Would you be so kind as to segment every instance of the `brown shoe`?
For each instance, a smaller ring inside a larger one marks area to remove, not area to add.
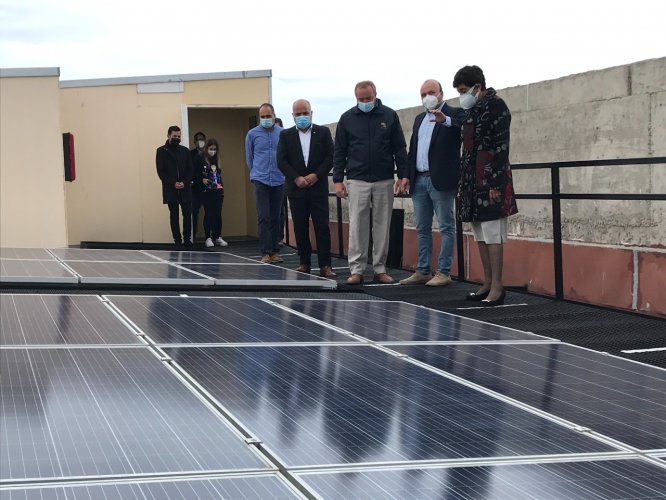
[[[271,262],[271,258],[270,255],[263,255],[261,258],[260,262],[263,263],[267,264]]]
[[[326,278],[331,279],[337,276],[333,271],[331,267],[332,266],[322,266],[320,269],[319,275],[322,277]]]
[[[437,272],[432,279],[431,279],[424,285],[431,287],[443,286],[451,284],[452,280],[449,275],[439,272]]]
[[[359,274],[352,274],[347,280],[347,284],[350,285],[359,285],[363,283],[364,279],[363,275]]]
[[[310,266],[309,266],[305,264],[300,264],[296,269],[296,271],[303,273],[310,274],[311,270]]]
[[[394,279],[386,273],[380,273],[374,275],[374,281],[384,284],[390,284],[394,283]]]
[[[274,253],[270,255],[269,258],[270,263],[280,263],[284,262],[284,261],[278,253]]]
[[[416,270],[412,275],[404,279],[399,281],[400,284],[405,285],[416,285],[425,284],[431,280],[431,276],[428,274],[424,274]]]

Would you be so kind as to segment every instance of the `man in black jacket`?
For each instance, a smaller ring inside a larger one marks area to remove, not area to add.
[[[445,286],[451,283],[450,272],[455,244],[455,227],[454,204],[459,176],[461,135],[460,130],[464,114],[463,109],[450,107],[444,102],[441,84],[435,80],[427,80],[422,84],[420,92],[425,111],[416,117],[411,137],[408,159],[410,184],[417,232],[418,258],[417,269],[414,274],[399,283],[407,285]],[[432,236],[433,214],[436,214],[441,240],[437,272],[431,277]]]
[[[163,203],[168,205],[170,213],[170,225],[174,241],[177,246],[183,244],[187,247],[192,247],[191,234],[191,182],[193,178],[193,167],[190,152],[186,147],[180,145],[181,135],[181,129],[175,125],[168,128],[168,138],[165,144],[156,149],[156,166],[158,175],[162,183]],[[179,206],[182,211],[183,223],[183,234],[181,239],[179,220]]]
[[[332,167],[333,149],[332,135],[328,128],[312,124],[312,112],[310,103],[304,99],[299,99],[293,103],[292,113],[296,126],[281,132],[276,154],[278,167],[286,177],[285,188],[290,204],[300,264],[296,271],[310,273],[312,251],[309,234],[309,218],[312,217],[316,240],[320,276],[328,278],[336,277],[331,268],[328,193],[328,174]]]
[[[363,273],[367,263],[370,232],[370,219],[372,215],[372,255],[375,281],[387,284],[394,281],[386,272],[385,266],[387,254],[394,193],[394,167],[397,166],[398,180],[395,184],[395,192],[404,193],[408,190],[406,144],[397,113],[383,104],[376,96],[376,86],[370,81],[363,81],[356,84],[355,91],[357,105],[344,113],[337,124],[333,164],[333,178],[337,197],[349,199],[349,240],[348,259],[351,275],[346,283],[356,285],[363,283]],[[348,186],[342,182],[346,174]]]

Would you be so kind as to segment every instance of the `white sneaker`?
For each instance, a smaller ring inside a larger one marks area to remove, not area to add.
[[[229,245],[228,244],[222,237],[218,237],[215,241],[216,246],[220,246],[224,247]]]
[[[205,247],[213,247],[214,245],[214,244],[211,238],[207,238],[205,241]]]

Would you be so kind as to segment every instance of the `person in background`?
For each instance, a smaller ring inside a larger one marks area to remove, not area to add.
[[[363,284],[363,273],[367,264],[370,231],[372,231],[374,280],[380,283],[389,284],[395,281],[387,274],[385,265],[388,252],[389,232],[393,206],[394,192],[402,194],[408,191],[406,143],[397,113],[383,104],[377,97],[376,87],[372,81],[361,81],[354,86],[357,105],[347,111],[340,117],[336,131],[333,165],[333,180],[337,197],[349,199],[349,243],[348,258],[351,275],[346,284],[354,285]],[[397,165],[398,181],[394,182],[394,169]],[[343,182],[346,174],[348,186]]]
[[[279,229],[278,244],[280,247],[284,245],[285,235],[285,208],[287,196],[286,190],[283,190],[283,195],[281,203],[279,222]],[[284,128],[283,122],[280,117],[275,117],[275,124],[281,128]]]
[[[269,103],[263,103],[259,109],[260,124],[249,131],[246,136],[245,143],[246,162],[250,172],[250,179],[254,186],[255,192],[259,239],[262,263],[278,263],[283,261],[279,254],[279,244],[278,246],[280,206],[283,194],[284,176],[277,166],[276,154],[280,133],[283,129],[275,124],[275,112],[273,106]]]
[[[507,238],[507,218],[518,212],[513,187],[509,156],[511,114],[507,106],[493,88],[487,88],[483,71],[477,66],[465,66],[454,75],[453,86],[460,93],[460,106],[467,111],[462,127],[462,141],[461,174],[458,192],[458,216],[462,222],[470,222],[479,251],[484,271],[484,281],[479,290],[466,296],[467,300],[480,301],[482,305],[491,306],[503,304],[506,296],[502,281],[503,245]]]
[[[331,267],[328,192],[328,174],[332,167],[333,149],[332,135],[329,129],[312,123],[312,110],[309,101],[302,99],[293,102],[292,113],[296,126],[281,132],[277,152],[278,166],[286,177],[285,190],[289,199],[300,264],[296,271],[310,273],[312,249],[309,232],[309,219],[312,218],[316,238],[319,275],[330,279],[336,276]]]
[[[199,212],[203,204],[203,186],[195,183],[192,187],[192,242],[196,243],[196,235],[198,228],[198,218]],[[189,151],[191,155],[194,168],[197,169],[203,154],[205,146],[206,137],[203,132],[199,131],[194,134],[194,148]]]
[[[416,116],[412,130],[408,158],[409,176],[416,226],[418,249],[418,259],[417,270],[409,277],[399,282],[404,285],[444,286],[451,283],[450,273],[455,244],[455,225],[454,202],[459,180],[461,132],[460,128],[464,114],[462,109],[448,106],[443,99],[443,90],[439,81],[430,79],[424,82],[419,90],[425,111]],[[432,235],[433,214],[436,215],[441,237],[441,244],[436,273],[431,277]]]
[[[216,139],[212,138],[205,143],[203,154],[198,156],[195,168],[193,191],[195,187],[200,193],[205,213],[203,222],[205,235],[205,246],[209,248],[215,246],[225,246],[229,244],[221,237],[222,221],[222,207],[224,199],[224,189],[221,174],[221,167],[219,159],[219,145]]]
[[[206,142],[206,136],[203,132],[199,131],[194,134],[194,148],[191,149],[190,152],[193,162],[195,161],[196,157],[202,154],[204,150]]]
[[[181,137],[181,129],[174,125],[168,128],[166,143],[156,149],[156,167],[158,175],[162,183],[163,203],[168,205],[170,216],[170,225],[174,242],[178,248],[182,245],[188,248],[192,248],[191,233],[191,184],[193,177],[193,167],[190,153],[186,147],[180,145]],[[182,212],[183,224],[183,232],[181,238],[179,219],[179,207]]]

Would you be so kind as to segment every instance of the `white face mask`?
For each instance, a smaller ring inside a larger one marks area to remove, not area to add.
[[[199,140],[198,142],[197,140],[197,145],[199,149],[203,149],[205,145],[205,141]]]
[[[464,94],[459,97],[460,104],[463,109],[469,109],[473,107],[477,102],[481,91],[479,90],[476,95],[472,95],[472,92],[476,85],[474,85]]]
[[[210,157],[214,157],[216,155],[217,151],[211,150],[210,151],[209,149],[208,154]]]
[[[426,109],[431,111],[435,109],[437,107],[438,103],[438,98],[434,95],[427,95],[423,98],[422,102],[424,106]]]

